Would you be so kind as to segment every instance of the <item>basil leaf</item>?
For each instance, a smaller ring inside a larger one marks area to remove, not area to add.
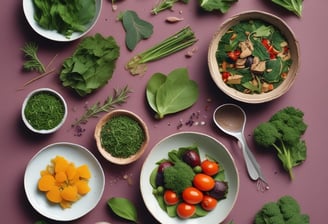
[[[272,2],[283,7],[288,10],[292,12],[298,16],[301,17],[302,11],[302,6],[303,0],[272,0]]]
[[[153,110],[157,112],[156,99],[156,95],[157,91],[162,84],[166,81],[166,77],[164,74],[160,73],[155,73],[150,79],[147,84],[146,95],[148,103]]]
[[[136,223],[137,221],[137,212],[136,208],[132,202],[125,198],[117,197],[113,197],[109,199],[107,203],[114,213],[124,219],[132,221]]]
[[[131,51],[135,48],[138,43],[143,39],[147,39],[152,35],[153,31],[153,25],[150,23],[139,18],[136,12],[128,10],[121,14],[120,17],[122,21],[126,34],[125,41],[128,48]]]

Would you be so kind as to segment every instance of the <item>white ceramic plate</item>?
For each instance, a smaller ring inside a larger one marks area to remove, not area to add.
[[[24,186],[27,197],[29,201],[36,211],[48,218],[59,221],[70,221],[81,217],[91,211],[97,204],[101,198],[104,190],[105,180],[103,169],[96,158],[85,148],[79,145],[65,142],[61,142],[59,143],[55,143],[47,146],[38,152],[29,162],[26,169],[24,179]],[[40,171],[45,169],[48,164],[50,164],[51,159],[55,158],[58,155],[65,157],[68,161],[73,162],[77,166],[87,164],[92,175],[89,181],[89,185],[91,189],[90,192],[74,203],[71,208],[63,209],[57,204],[53,204],[48,201],[44,193],[39,191],[37,187],[38,181],[40,177]]]
[[[33,1],[31,0],[23,0],[23,10],[26,18],[28,22],[34,31],[40,35],[48,39],[60,42],[66,42],[75,40],[83,36],[91,30],[96,23],[100,15],[101,10],[102,6],[102,0],[95,0],[96,2],[96,11],[94,19],[89,23],[88,27],[85,32],[81,33],[82,32],[75,32],[68,38],[54,30],[47,30],[39,26],[37,22],[35,21],[34,16],[34,8]]]
[[[140,184],[141,193],[146,206],[150,212],[160,223],[171,224],[185,224],[214,223],[221,223],[228,215],[232,209],[238,196],[239,186],[239,178],[235,163],[229,151],[219,141],[208,135],[195,132],[181,132],[167,137],[162,140],[156,145],[154,147],[148,156],[144,163],[141,171]],[[219,202],[214,210],[210,212],[204,217],[194,218],[184,220],[182,219],[169,217],[166,212],[161,209],[152,193],[152,187],[149,182],[150,174],[156,166],[156,162],[157,162],[164,158],[168,158],[168,152],[172,150],[181,147],[189,146],[195,144],[199,148],[201,159],[204,159],[206,154],[210,155],[220,163],[224,167],[229,189],[228,190],[227,198]]]

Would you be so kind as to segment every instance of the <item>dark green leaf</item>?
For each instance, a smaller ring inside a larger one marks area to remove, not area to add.
[[[272,2],[276,4],[281,6],[297,15],[297,16],[301,17],[303,7],[302,6],[303,0],[272,0]]]
[[[155,73],[150,79],[147,84],[146,95],[148,103],[153,110],[156,111],[157,111],[156,100],[156,95],[157,91],[162,84],[166,81],[166,77],[164,74],[160,73]]]
[[[199,0],[201,8],[202,8],[207,11],[220,10],[222,13],[226,13],[234,3],[238,1],[239,0]]]
[[[149,38],[152,35],[153,31],[153,25],[150,23],[146,21],[139,18],[136,12],[132,11],[126,11],[120,15],[123,23],[124,28],[126,32],[126,36],[125,41],[127,46],[130,51],[132,51],[141,40]]]
[[[263,75],[264,80],[270,83],[278,82],[282,80],[281,75],[283,66],[282,65],[282,61],[278,58],[275,60],[270,60],[266,62],[266,70]]]
[[[114,213],[124,219],[132,221],[136,223],[137,221],[137,211],[135,205],[129,200],[125,198],[117,197],[113,197],[108,200],[108,204]]]

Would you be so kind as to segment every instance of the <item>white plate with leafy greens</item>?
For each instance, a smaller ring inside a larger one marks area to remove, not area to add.
[[[83,2],[89,4],[84,6],[80,4],[77,8],[80,7],[84,7],[84,9],[80,11],[80,15],[72,14],[72,10],[68,11],[63,11],[72,6],[66,6],[66,3],[62,3],[58,0],[54,1],[55,3],[58,1],[58,5],[62,6],[61,9],[56,8],[56,13],[61,15],[63,19],[65,16],[65,21],[71,21],[66,23],[71,27],[74,27],[72,33],[66,35],[57,30],[69,30],[60,25],[56,29],[52,23],[43,19],[41,20],[46,24],[51,24],[46,26],[53,28],[45,28],[39,24],[36,19],[36,8],[34,2],[40,3],[40,7],[46,11],[50,11],[52,6],[50,0],[45,0],[41,1],[37,0],[23,0],[23,10],[26,18],[28,22],[34,31],[40,35],[48,39],[60,42],[64,42],[71,41],[75,40],[83,36],[87,33],[93,28],[97,21],[100,15],[102,6],[102,0],[93,0],[83,1]],[[63,24],[59,20],[54,23],[57,24]],[[74,4],[79,1],[70,1]],[[45,12],[40,14],[46,14]],[[82,31],[76,31],[80,29]],[[90,17],[85,17],[88,15]]]
[[[160,223],[173,224],[182,224],[186,223],[190,224],[209,223],[221,223],[228,215],[232,209],[236,201],[239,190],[239,175],[234,160],[229,152],[224,145],[214,138],[206,134],[195,132],[181,132],[169,136],[163,139],[157,144],[153,148],[144,163],[141,172],[140,183],[141,193],[146,206],[150,212]],[[160,160],[168,158],[168,152],[174,149],[191,146],[192,145],[196,145],[199,150],[200,157],[204,159],[207,155],[216,160],[219,164],[223,166],[225,174],[225,180],[228,184],[228,192],[225,199],[219,201],[216,207],[205,216],[196,218],[182,219],[176,217],[172,218],[160,207],[154,195],[152,194],[153,188],[150,183],[150,178],[152,171],[156,168],[157,164]]]
[[[79,145],[71,143],[59,142],[47,146],[39,151],[29,162],[26,169],[24,179],[24,186],[27,197],[30,203],[37,212],[50,219],[58,221],[68,221],[77,219],[88,213],[97,205],[101,198],[104,190],[105,180],[103,169],[98,161],[90,151]],[[85,164],[87,165],[91,173],[91,177],[89,180],[90,191],[88,193],[72,204],[71,208],[64,209],[58,204],[50,203],[47,199],[45,193],[38,190],[38,181],[40,178],[40,172],[46,168],[51,162],[51,160],[57,156],[62,156],[69,161],[72,162],[77,166]]]

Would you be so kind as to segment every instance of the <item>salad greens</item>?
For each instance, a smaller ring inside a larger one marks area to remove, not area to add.
[[[223,13],[226,13],[234,3],[238,1],[239,0],[199,0],[200,6],[203,9],[207,11],[219,10]]]
[[[156,116],[160,119],[164,118],[165,115],[175,113],[183,110],[193,105],[197,101],[199,93],[198,84],[194,81],[189,79],[188,72],[186,68],[181,68],[171,71],[167,76],[163,74],[159,73],[155,73],[149,80],[147,84],[146,92],[146,96],[149,104],[152,109],[157,113]]]
[[[126,11],[119,14],[118,19],[122,21],[126,34],[125,41],[128,48],[131,51],[135,48],[138,43],[143,39],[147,39],[152,35],[153,31],[153,25],[150,23],[139,18],[136,12],[129,10]]]
[[[155,61],[177,52],[190,46],[194,44],[197,40],[193,32],[189,26],[182,29],[176,33],[170,36],[164,40],[143,52],[138,54],[129,60],[125,67],[129,70],[132,75],[138,75],[144,73],[147,69],[147,62]]]
[[[108,205],[116,215],[120,216],[120,217],[133,222],[136,223],[137,223],[138,216],[137,215],[137,210],[134,204],[129,200],[125,198],[119,197],[113,197],[109,199],[107,203]]]
[[[65,60],[60,74],[60,79],[64,87],[69,87],[75,90],[80,96],[84,96],[105,85],[112,76],[116,65],[116,62],[120,54],[120,49],[113,37],[104,38],[101,34],[97,34],[93,36],[86,37],[78,46],[73,55]]]
[[[38,24],[43,28],[49,30],[55,30],[60,33],[69,38],[73,32],[82,32],[86,30],[88,25],[94,17],[96,12],[96,5],[95,0],[82,0],[84,1],[76,0],[33,0],[35,11],[34,18]]]
[[[301,17],[302,13],[303,5],[302,7],[303,0],[270,0],[274,3],[281,6],[286,9],[292,12],[298,16]]]

